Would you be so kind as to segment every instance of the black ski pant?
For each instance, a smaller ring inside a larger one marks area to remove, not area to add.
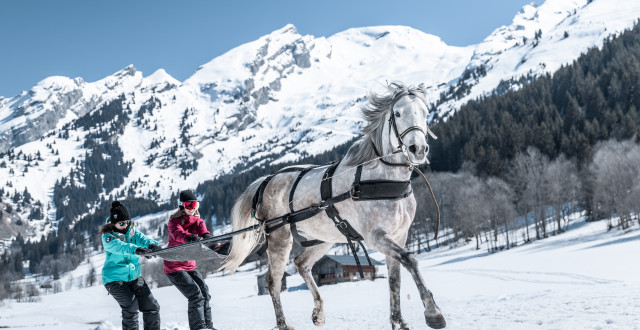
[[[105,284],[107,291],[113,296],[120,306],[122,310],[122,326],[123,330],[138,330],[138,309],[143,313],[144,330],[149,330],[153,329],[157,330],[160,328],[159,304],[153,296],[148,286],[142,277],[138,277],[137,279],[129,282],[120,281],[112,282]]]
[[[209,294],[208,288],[200,272],[196,269],[189,271],[182,270],[167,274],[169,279],[188,300],[188,314],[189,326],[191,330],[201,329],[206,328],[213,329],[211,311],[209,302],[211,298]]]

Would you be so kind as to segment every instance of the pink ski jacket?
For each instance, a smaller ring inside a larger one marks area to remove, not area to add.
[[[168,240],[169,242],[168,247],[187,243],[187,236],[194,234],[201,237],[205,234],[210,234],[203,220],[197,216],[191,216],[183,215],[179,217],[170,219],[168,226]],[[182,270],[188,271],[193,270],[197,267],[195,260],[187,261],[170,261],[164,260],[164,273],[167,274]]]

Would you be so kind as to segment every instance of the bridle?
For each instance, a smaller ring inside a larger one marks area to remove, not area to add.
[[[399,133],[396,122],[396,116],[394,110],[395,104],[402,98],[408,95],[412,95],[420,99],[426,106],[427,104],[423,94],[417,90],[411,89],[401,88],[394,96],[393,100],[389,108],[390,113],[389,124],[391,129],[398,141],[398,146],[393,148],[396,149],[392,154],[394,154],[402,152],[407,163],[393,163],[384,160],[375,145],[374,141],[371,141],[375,153],[382,163],[389,166],[404,166],[413,167],[421,163],[414,163],[410,160],[407,147],[403,140],[406,135],[412,131],[416,130],[421,132],[424,136],[428,143],[428,135],[437,140],[437,138],[427,125],[426,132],[419,126],[412,126]],[[430,148],[427,142],[425,154],[428,154]]]
[[[421,131],[428,143],[428,135],[437,140],[437,136],[429,129],[428,123],[426,129],[426,133],[420,126],[412,126],[399,133],[396,122],[394,108],[395,104],[403,97],[408,95],[412,95],[419,98],[426,106],[427,104],[424,94],[420,87],[417,89],[410,89],[394,84],[393,86],[397,87],[397,91],[389,108],[390,113],[389,123],[399,143],[398,147],[390,155],[402,152],[407,163],[394,163],[386,161],[377,149],[374,141],[370,139],[375,153],[379,160],[385,165],[395,167],[408,167],[411,171],[415,171],[421,176],[427,187],[436,210],[436,227],[434,233],[434,239],[437,239],[440,223],[440,212],[439,207],[431,186],[426,177],[417,166],[418,164],[412,162],[409,156],[408,151],[403,139],[409,132],[416,130]],[[429,151],[429,144],[427,143],[426,153],[425,158]],[[429,164],[428,158],[426,161]]]

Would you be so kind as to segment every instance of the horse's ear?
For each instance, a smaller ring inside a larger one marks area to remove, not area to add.
[[[393,93],[397,92],[397,91],[402,89],[405,87],[400,83],[396,82],[392,82],[388,85],[388,89]]]
[[[418,86],[418,90],[424,94],[426,94],[426,88],[424,83],[420,83]]]

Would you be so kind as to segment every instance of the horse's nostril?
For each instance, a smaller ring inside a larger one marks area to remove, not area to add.
[[[410,152],[415,154],[417,149],[416,150],[416,146],[414,145],[412,145],[408,148]]]

